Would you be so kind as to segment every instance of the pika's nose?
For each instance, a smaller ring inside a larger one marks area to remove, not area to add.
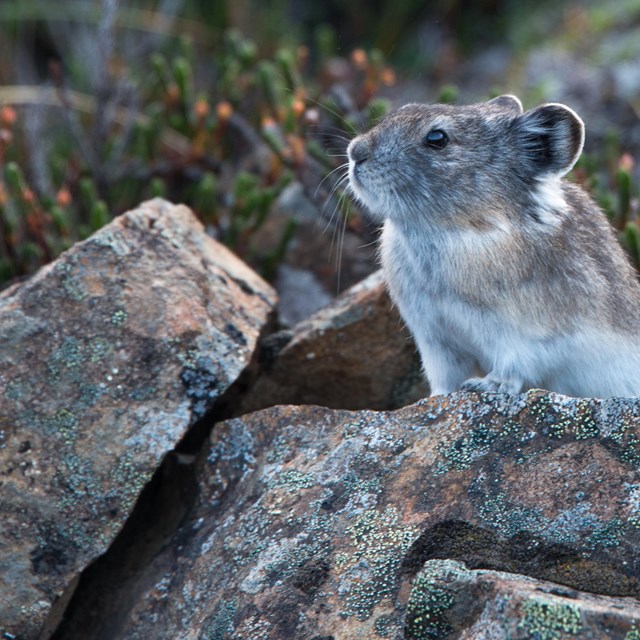
[[[347,152],[350,159],[357,164],[360,164],[364,162],[369,158],[370,152],[369,144],[365,138],[361,137],[358,137],[351,141],[348,147]]]

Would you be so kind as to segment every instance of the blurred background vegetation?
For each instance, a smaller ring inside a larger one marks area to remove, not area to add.
[[[566,102],[585,118],[588,135],[586,152],[572,176],[591,190],[606,210],[637,265],[640,258],[637,157],[640,146],[640,1],[500,0],[372,0],[215,0],[206,2],[193,0],[4,0],[0,5],[0,286],[33,271],[122,212],[157,194],[190,205],[209,230],[272,281],[295,242],[302,242],[305,219],[296,211],[311,207],[316,232],[344,237],[344,229],[369,243],[375,233],[341,195],[345,144],[355,131],[364,130],[391,107],[408,101],[475,101],[506,92],[518,94],[528,108],[545,100]],[[326,267],[327,288],[351,285],[349,277],[337,285],[334,267]],[[330,258],[313,252],[313,260],[328,266]]]

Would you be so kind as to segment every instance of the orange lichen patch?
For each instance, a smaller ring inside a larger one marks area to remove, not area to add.
[[[91,297],[97,297],[105,295],[106,291],[104,279],[104,274],[93,274],[86,276],[83,280],[83,290]]]
[[[202,303],[195,295],[186,299],[180,307],[173,306],[162,310],[158,304],[158,310],[162,315],[162,329],[161,333],[166,336],[186,334],[191,331],[194,331],[206,321],[206,312],[202,307]]]

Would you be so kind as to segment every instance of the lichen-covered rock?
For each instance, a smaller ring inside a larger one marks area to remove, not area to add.
[[[333,411],[316,407],[278,407],[216,425],[206,459],[202,460],[196,508],[175,539],[138,581],[137,601],[117,622],[110,620],[117,637],[135,640],[157,637],[191,640],[241,638],[245,640],[402,638],[411,584],[427,560],[452,557],[470,566],[522,573],[594,593],[640,597],[640,403],[632,400],[584,400],[537,392],[519,396],[459,394],[431,398],[400,410],[388,413]]]
[[[406,405],[428,395],[429,389],[422,376],[419,357],[414,342],[386,293],[381,272],[376,272],[306,320],[299,323],[292,332],[281,332],[268,337],[262,347],[263,371],[241,408],[246,412],[280,404],[316,404],[333,408],[354,409],[391,409]]]
[[[156,200],[120,217],[87,240],[76,245],[29,280],[0,293],[0,636],[30,638],[38,636],[52,605],[86,565],[105,551],[124,522],[141,490],[163,458],[249,364],[260,333],[272,310],[275,297],[270,287],[226,249],[207,236],[189,209]]]
[[[407,640],[525,640],[533,638],[541,640],[560,640],[578,638],[582,640],[637,640],[640,636],[640,601],[630,598],[614,598],[584,593],[557,584],[502,572],[468,569],[464,564],[449,560],[429,560],[414,581],[407,609],[405,636]]]

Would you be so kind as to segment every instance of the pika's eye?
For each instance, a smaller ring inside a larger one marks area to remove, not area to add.
[[[447,144],[449,140],[448,135],[444,131],[437,129],[433,129],[426,135],[425,140],[425,144],[431,148],[439,150],[444,148]]]

